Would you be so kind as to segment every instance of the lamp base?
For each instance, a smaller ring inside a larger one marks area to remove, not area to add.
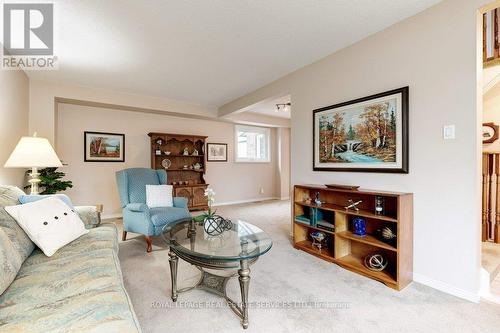
[[[30,178],[31,178],[28,182],[31,186],[31,190],[30,194],[33,195],[38,195],[39,193],[39,183],[41,182],[40,177],[39,179],[40,174],[38,171],[37,167],[32,167],[32,171],[30,174]]]

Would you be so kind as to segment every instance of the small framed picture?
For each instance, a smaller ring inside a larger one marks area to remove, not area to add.
[[[207,161],[212,162],[227,162],[227,144],[219,143],[207,143]]]
[[[125,162],[125,134],[94,132],[84,131],[84,162]]]

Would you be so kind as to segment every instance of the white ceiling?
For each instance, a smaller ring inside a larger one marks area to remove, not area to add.
[[[178,99],[209,106],[219,106],[225,103],[353,43],[439,2],[439,0],[196,0],[105,0],[55,0],[55,49],[60,62],[60,71],[28,71],[30,78]]]
[[[287,111],[277,111],[276,104],[285,104],[291,102],[291,95],[287,95],[282,97],[270,100],[266,100],[255,104],[247,108],[246,107],[244,112],[249,112],[261,114],[268,116],[291,119],[291,110],[293,106]]]

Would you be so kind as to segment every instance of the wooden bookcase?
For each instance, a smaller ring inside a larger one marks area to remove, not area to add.
[[[293,244],[295,248],[305,251],[320,258],[337,264],[349,270],[379,281],[396,290],[400,290],[407,286],[412,280],[413,272],[413,195],[409,193],[387,192],[366,190],[332,189],[319,185],[295,185],[292,206]],[[364,259],[366,255],[375,252],[383,254],[389,261],[388,265],[384,270],[379,272],[370,270],[364,266]],[[352,233],[351,219],[356,216],[360,216],[366,219],[367,236],[361,237]],[[392,244],[379,240],[375,235],[376,230],[385,226],[390,227],[397,235],[396,242]],[[306,217],[316,213],[321,212],[323,222],[327,222],[335,226],[333,231],[323,229],[309,224]],[[312,238],[309,234],[318,229],[327,235],[325,246],[320,250],[312,245]],[[385,209],[384,215],[375,214],[375,196],[384,197]],[[349,199],[356,201],[363,200],[358,206],[359,211],[344,209]],[[314,202],[315,194],[319,192],[322,204],[318,206]],[[305,198],[313,198],[309,204],[305,202]]]
[[[205,151],[205,146],[206,136],[189,135],[165,133],[147,133],[151,140],[151,167],[154,169],[165,169],[168,175],[167,179],[168,183],[173,185],[173,195],[179,197],[186,197],[188,200],[188,206],[190,210],[208,209],[208,204],[204,192],[208,185],[203,178],[206,172]],[[170,160],[171,164],[168,168],[163,168],[162,161],[166,159]],[[202,165],[198,170],[192,167],[196,164]],[[186,147],[190,155],[184,155],[183,152]],[[193,155],[195,148],[198,152],[198,155]],[[156,154],[158,150],[161,154]],[[167,152],[171,152],[167,156]]]

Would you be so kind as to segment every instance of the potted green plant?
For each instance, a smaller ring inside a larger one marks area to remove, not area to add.
[[[59,171],[54,167],[50,167],[39,170],[40,175],[39,177],[41,181],[39,185],[42,190],[39,194],[46,195],[55,194],[58,192],[64,191],[68,188],[72,188],[73,186],[72,181],[66,180],[61,180],[65,175],[65,173]],[[30,186],[23,187],[26,189],[30,188]],[[26,174],[28,174],[32,171],[27,171]]]

